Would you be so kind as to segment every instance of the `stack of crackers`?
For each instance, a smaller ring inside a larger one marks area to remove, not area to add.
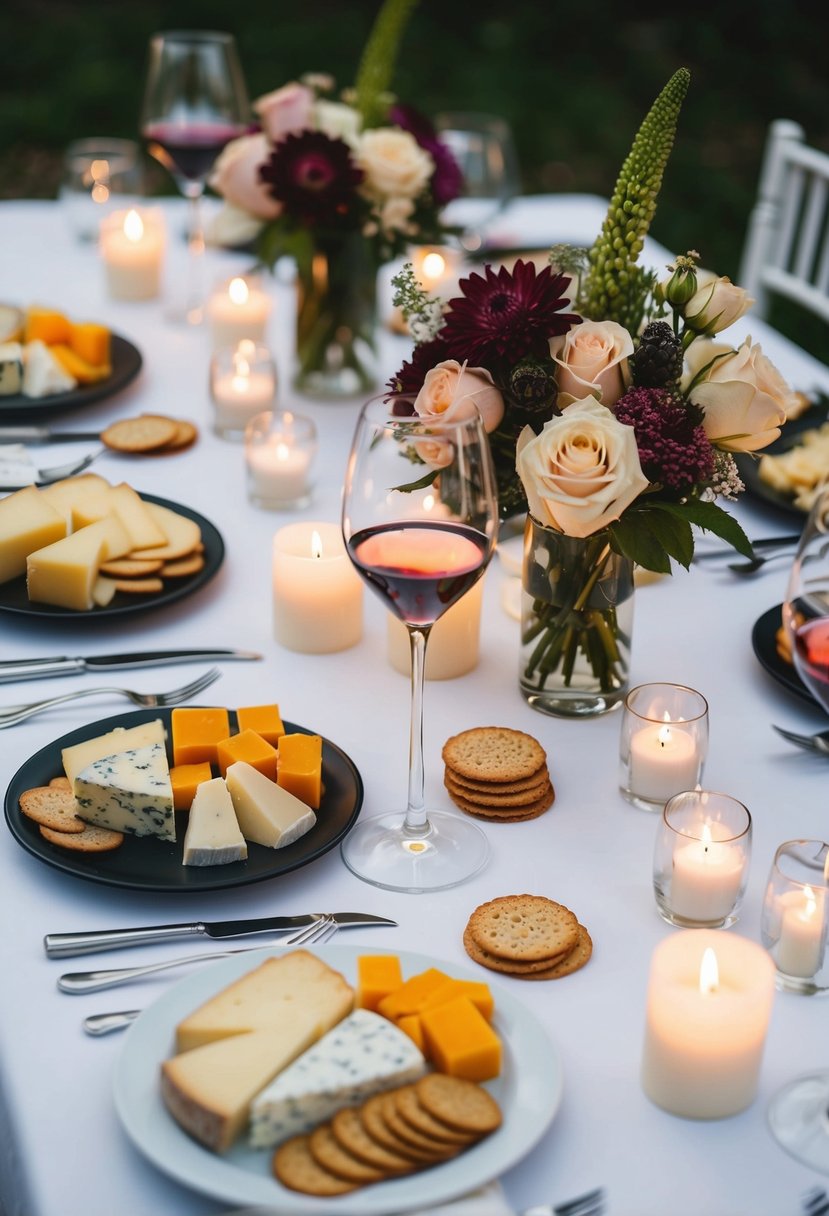
[[[467,730],[447,740],[442,751],[445,768],[444,783],[454,803],[466,813],[492,821],[505,822],[524,821],[538,817],[553,804],[555,793],[550,778],[545,751],[535,738],[523,732],[505,727],[480,727]]]
[[[198,430],[192,422],[155,414],[144,414],[134,418],[122,419],[111,424],[101,433],[101,440],[110,449],[127,454],[162,454],[184,450],[194,443],[198,435]]]
[[[523,894],[496,898],[476,908],[467,924],[463,939],[466,952],[474,961],[490,970],[517,978],[536,980],[558,979],[577,971],[589,961],[592,953],[592,941],[588,932],[570,909],[543,896]]]
[[[343,1108],[309,1134],[295,1135],[277,1148],[272,1162],[275,1175],[284,1186],[301,1193],[323,1197],[345,1194],[365,1185],[408,1174],[448,1160],[498,1128],[503,1120],[498,1104],[487,1091],[474,1082],[432,1072],[416,1082],[368,1097],[360,1106]]]
[[[22,813],[37,824],[42,837],[56,846],[73,851],[88,853],[110,852],[123,844],[124,835],[120,832],[86,823],[75,815],[77,804],[68,778],[61,776],[52,779],[47,786],[30,788],[20,795],[19,804]]]

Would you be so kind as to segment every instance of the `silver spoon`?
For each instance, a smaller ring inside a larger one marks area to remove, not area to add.
[[[823,755],[829,755],[829,730],[823,731],[810,736],[798,734],[772,724],[774,729],[784,738],[802,748],[816,752]]]
[[[763,555],[758,554],[752,559],[728,563],[727,567],[730,571],[742,575],[750,575],[758,571],[767,563],[783,557],[792,560],[792,553],[788,550],[781,550]]]

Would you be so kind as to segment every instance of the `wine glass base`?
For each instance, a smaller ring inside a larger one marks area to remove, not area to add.
[[[795,1159],[822,1173],[829,1174],[829,1070],[798,1077],[782,1088],[770,1101],[767,1113],[768,1124],[775,1139]]]
[[[489,839],[478,826],[450,812],[428,812],[426,829],[406,830],[403,812],[388,812],[359,822],[341,844],[341,854],[346,865],[359,879],[385,889],[415,893],[440,890],[456,886],[480,871],[489,859]]]

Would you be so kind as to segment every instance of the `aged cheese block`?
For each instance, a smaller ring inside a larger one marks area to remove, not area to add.
[[[419,1015],[427,1055],[439,1072],[477,1082],[483,1082],[498,1076],[501,1068],[502,1048],[499,1037],[467,995],[462,995],[434,1007],[423,1010]]]
[[[165,743],[166,731],[161,719],[155,719],[129,728],[117,727],[107,733],[62,749],[61,758],[65,773],[69,781],[73,783],[77,775],[96,760],[127,750],[144,747],[154,743]]]
[[[183,706],[173,708],[171,718],[173,757],[175,766],[204,763],[217,764],[216,744],[230,734],[228,710],[222,707],[205,707]]]
[[[315,809],[319,807],[321,794],[322,741],[320,736],[301,733],[284,734],[278,745],[278,784],[298,798],[307,805]]]
[[[73,790],[77,804],[76,816],[94,825],[140,836],[154,835],[169,840],[176,840],[172,790],[164,744],[155,743],[97,759],[82,770],[73,780]]]
[[[35,486],[28,486],[0,500],[0,584],[25,574],[27,555],[64,537],[67,530],[65,518]]]
[[[248,854],[247,844],[239,828],[231,798],[224,780],[219,777],[202,783],[197,788],[191,806],[183,847],[183,864],[196,866],[219,865],[246,859]]]
[[[93,589],[106,548],[108,531],[102,521],[92,525],[29,554],[27,558],[27,593],[30,600],[82,611],[90,610],[94,606]]]
[[[414,1081],[426,1071],[426,1061],[410,1037],[379,1015],[366,1009],[358,1009],[332,1029],[277,1076],[252,1104],[250,1141],[253,1148],[271,1147],[290,1136],[311,1129],[344,1106],[354,1106],[372,1094]]]
[[[231,795],[239,824],[245,838],[266,847],[281,848],[289,845],[309,831],[316,824],[316,815],[308,806],[244,761],[237,761],[227,769],[225,778]]]
[[[272,782],[276,782],[277,772],[277,750],[253,729],[240,729],[238,732],[218,742],[216,748],[216,760],[220,773],[225,776],[230,766],[237,762],[244,762],[259,771]]]

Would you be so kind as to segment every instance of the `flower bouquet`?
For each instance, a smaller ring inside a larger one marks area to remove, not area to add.
[[[619,176],[602,230],[589,251],[556,246],[543,269],[519,259],[512,268],[488,266],[460,281],[460,296],[437,308],[421,291],[408,267],[396,280],[396,298],[417,339],[414,351],[389,384],[391,391],[408,395],[414,411],[426,417],[448,416],[478,406],[489,433],[498,478],[502,518],[527,511],[523,586],[521,688],[528,701],[552,713],[589,714],[612,708],[623,697],[627,682],[635,566],[670,574],[672,559],[688,568],[694,552],[694,527],[711,531],[748,556],[753,551],[741,528],[716,499],[733,500],[743,489],[732,453],[758,450],[774,440],[796,398],[772,364],[749,338],[737,349],[712,339],[746,312],[753,301],[729,280],[699,269],[696,252],[676,258],[664,281],[637,264],[651,220],[690,75],[680,68],[667,84],[644,119]]]
[[[416,243],[438,243],[446,237],[439,212],[461,192],[461,170],[427,118],[410,106],[399,104],[388,91],[398,48],[408,16],[417,0],[385,0],[367,43],[354,87],[336,95],[334,81],[326,75],[309,74],[259,98],[253,105],[261,128],[230,143],[219,157],[210,184],[226,201],[217,223],[224,240],[254,241],[261,262],[272,269],[279,256],[289,255],[296,261],[299,289],[297,327],[298,389],[317,396],[349,396],[373,389],[377,269]]]

